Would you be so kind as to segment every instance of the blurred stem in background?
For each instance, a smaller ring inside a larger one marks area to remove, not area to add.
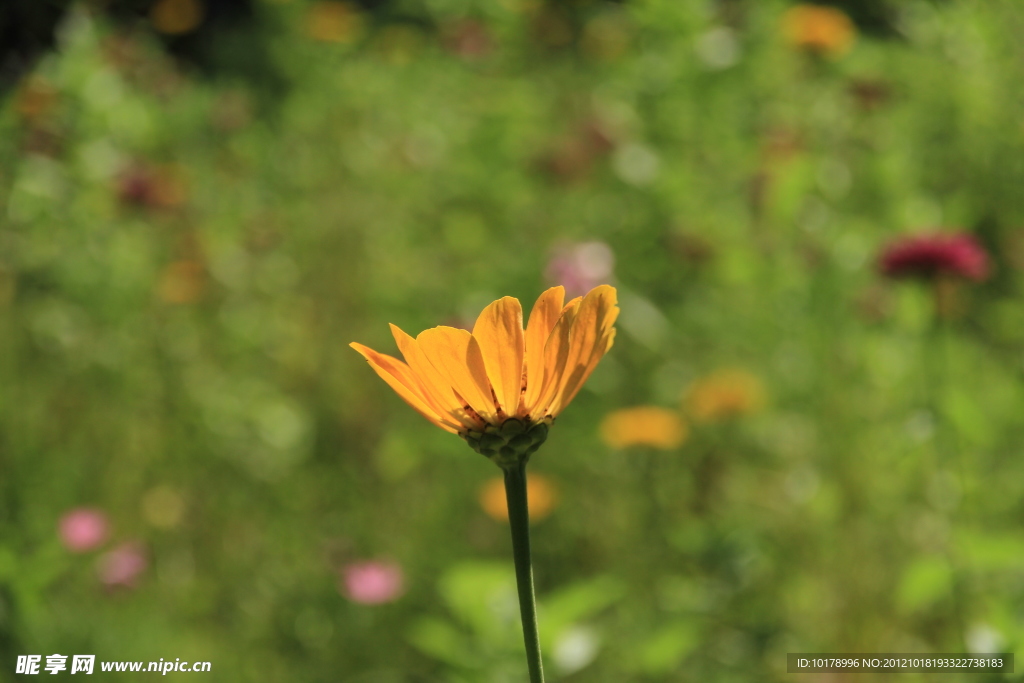
[[[662,504],[660,498],[658,486],[658,464],[654,461],[661,455],[650,447],[641,447],[639,456],[643,465],[639,468],[642,479],[641,489],[645,494],[645,517],[642,521],[647,528],[647,533],[650,539],[657,543],[656,547],[661,547],[660,543],[663,539],[663,529],[661,524],[662,514]]]
[[[937,445],[940,464],[955,467],[959,478],[961,506],[967,506],[968,478],[963,450],[959,441],[959,432],[946,418],[942,402],[950,385],[949,370],[953,361],[952,348],[953,341],[952,318],[958,313],[960,292],[959,283],[951,278],[939,275],[933,283],[935,311],[931,327],[931,338],[928,343],[931,347],[930,356],[934,380],[931,385],[930,408],[937,417]]]
[[[938,477],[950,469],[955,469],[960,492],[957,506],[964,511],[967,504],[968,483],[964,455],[958,441],[958,430],[947,418],[944,402],[950,381],[949,372],[952,359],[950,351],[952,334],[951,321],[959,307],[959,282],[950,277],[939,274],[930,283],[933,301],[932,318],[922,341],[925,348],[922,355],[925,365],[925,397],[927,408],[935,421],[934,447],[932,451],[933,476]],[[962,650],[967,653],[967,615],[964,608],[971,600],[970,569],[956,551],[955,542],[946,545],[945,552],[952,579],[950,586],[954,621]],[[956,515],[956,509],[950,511],[950,524],[956,530],[957,521],[970,523],[965,514]]]
[[[533,590],[533,567],[530,561],[530,514],[526,496],[526,462],[520,462],[504,468],[505,474],[505,498],[508,503],[508,520],[512,530],[512,558],[516,568],[516,587],[519,593],[519,612],[523,620],[523,640],[526,646],[526,662],[530,669],[530,683],[544,683],[544,668],[540,654],[540,637],[537,630],[537,604]]]

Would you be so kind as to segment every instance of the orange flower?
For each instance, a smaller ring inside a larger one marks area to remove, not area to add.
[[[362,27],[362,18],[357,9],[349,3],[332,0],[327,0],[310,5],[306,18],[306,30],[308,35],[316,40],[325,42],[346,43],[352,42],[358,35]]]
[[[504,467],[525,460],[546,439],[548,428],[556,416],[569,404],[613,342],[618,311],[615,288],[603,284],[563,305],[565,288],[559,286],[546,290],[537,300],[524,331],[520,301],[508,296],[489,304],[477,318],[472,332],[442,325],[422,332],[414,339],[393,324],[391,329],[405,362],[353,342],[351,346],[366,358],[373,369],[410,405],[438,427],[462,437],[475,449]]]
[[[32,123],[37,123],[46,117],[54,108],[59,97],[56,88],[44,79],[38,76],[34,76],[27,79],[18,89],[14,99],[15,110],[25,120]]]
[[[198,0],[159,0],[151,7],[150,14],[151,21],[155,29],[163,34],[174,35],[186,34],[194,30],[202,23],[205,13],[205,6]]]
[[[531,521],[538,521],[548,516],[556,506],[558,501],[557,489],[551,480],[541,475],[534,474],[527,480],[527,488],[529,503],[529,512]],[[497,477],[487,481],[480,489],[479,496],[480,505],[486,514],[497,521],[508,521],[508,511],[504,481],[501,477]]]
[[[832,7],[805,4],[795,6],[785,13],[783,21],[785,35],[790,43],[799,48],[825,55],[839,56],[849,50],[856,37],[856,28],[847,15],[840,10]]]
[[[763,407],[765,400],[763,385],[757,377],[741,369],[723,369],[697,380],[688,389],[684,398],[684,402],[690,414],[697,420],[709,422],[755,412]]]
[[[600,434],[605,443],[614,448],[623,448],[633,445],[645,445],[663,449],[673,449],[682,444],[688,436],[688,429],[684,421],[675,411],[653,406],[639,406],[615,411],[605,416],[600,427]]]
[[[205,267],[201,262],[190,260],[180,260],[171,263],[165,268],[160,277],[157,290],[158,297],[164,302],[172,304],[186,304],[195,302],[201,297],[205,288]]]

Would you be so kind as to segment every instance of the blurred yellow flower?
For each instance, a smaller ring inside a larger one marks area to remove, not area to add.
[[[559,286],[546,290],[536,301],[524,331],[519,300],[507,296],[488,305],[478,317],[471,332],[457,328],[440,326],[421,332],[415,339],[394,325],[390,326],[405,362],[355,343],[349,344],[367,359],[372,368],[410,405],[438,427],[461,436],[472,448],[504,467],[530,456],[542,444],[555,417],[570,403],[613,342],[617,315],[616,289],[603,284],[563,305],[565,288]]]
[[[757,377],[742,369],[721,369],[694,382],[686,391],[684,397],[684,407],[696,420],[708,422],[720,420],[755,412],[763,408],[765,401],[765,393],[763,385]]]
[[[185,506],[184,500],[178,491],[165,485],[159,485],[145,493],[142,499],[141,506],[143,517],[152,525],[160,528],[169,529],[178,526],[184,516]]]
[[[527,492],[529,503],[529,512],[531,521],[538,521],[548,516],[558,504],[557,488],[551,480],[543,475],[533,474],[527,481]],[[481,487],[479,493],[479,503],[486,514],[497,521],[503,522],[508,520],[508,512],[505,487],[503,478],[497,477],[486,481]]]
[[[856,38],[856,28],[847,15],[837,8],[807,4],[795,6],[786,12],[783,19],[783,27],[786,38],[793,46],[823,55],[838,56],[847,52]]]
[[[581,40],[581,47],[585,55],[592,59],[600,61],[611,61],[622,56],[629,47],[630,35],[626,18],[620,15],[606,12],[598,15],[587,22],[583,30]]]
[[[58,90],[41,76],[33,76],[26,79],[16,92],[14,99],[14,107],[17,113],[28,122],[37,123],[53,110],[58,100]]]
[[[317,41],[343,43],[352,42],[358,35],[362,27],[362,17],[354,6],[348,3],[331,0],[313,3],[309,8],[306,17],[306,31],[309,36]]]
[[[158,0],[152,7],[150,11],[150,19],[155,29],[161,33],[172,35],[187,34],[195,29],[202,23],[205,13],[205,9],[201,0]]]
[[[681,445],[689,435],[688,427],[680,415],[676,411],[654,406],[639,406],[615,411],[605,416],[600,427],[600,434],[605,443],[614,448],[623,448],[633,445],[645,445],[665,449],[672,449]]]
[[[162,301],[172,304],[183,304],[192,303],[200,299],[205,289],[206,281],[206,275],[205,266],[199,261],[185,259],[170,263],[161,274],[157,289],[157,295]]]

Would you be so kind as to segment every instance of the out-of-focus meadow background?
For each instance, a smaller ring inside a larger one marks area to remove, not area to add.
[[[395,355],[389,321],[413,334],[437,324],[469,325],[486,302],[511,294],[528,306],[545,287],[562,282],[573,294],[604,281],[618,286],[621,312],[617,342],[531,463],[535,569],[549,679],[568,682],[785,680],[786,652],[1014,652],[1024,639],[1024,36],[1024,7],[1016,0],[867,0],[825,9],[764,0],[576,0],[406,0],[389,2],[160,0],[85,4],[18,2],[0,8],[0,331],[0,680],[13,680],[17,654],[96,654],[99,660],[210,660],[216,681],[508,682],[525,680],[507,527],[493,465],[413,413],[347,345],[354,340]],[[968,272],[948,263],[889,279],[878,261],[893,243],[919,233],[971,233],[990,261]]]

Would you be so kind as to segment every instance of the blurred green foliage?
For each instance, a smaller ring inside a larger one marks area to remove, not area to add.
[[[1024,384],[1024,89],[1024,12],[1016,0],[899,3],[890,36],[859,35],[849,51],[822,56],[786,42],[783,4],[646,0],[626,4],[429,0],[413,5],[433,23],[374,20],[349,4],[266,1],[255,6],[262,29],[250,44],[236,35],[225,49],[237,63],[253,48],[273,69],[273,77],[202,76],[168,58],[147,26],[119,27],[79,7],[59,26],[57,48],[9,95],[0,115],[0,680],[12,679],[16,654],[93,653],[101,660],[206,660],[218,681],[492,682],[524,680],[507,529],[480,510],[477,489],[497,472],[491,464],[408,409],[346,344],[354,339],[393,354],[388,321],[414,334],[436,324],[466,324],[492,299],[513,294],[528,306],[545,286],[547,262],[565,245],[597,240],[612,248],[622,311],[617,345],[557,424],[530,467],[558,484],[560,505],[534,528],[534,561],[550,680],[609,682],[784,680],[786,652],[1013,651],[1024,637]],[[928,283],[885,282],[874,268],[877,251],[899,234],[939,226],[974,231],[996,261],[991,280],[957,289],[955,305],[941,316]],[[671,407],[691,422],[689,440],[674,450],[611,449],[598,439],[598,423],[611,410],[645,403]],[[698,422],[681,401],[690,383],[723,366],[743,368],[764,383],[767,405],[717,422]],[[346,598],[343,567],[373,557],[398,563],[405,575],[404,593],[385,605]],[[76,555],[60,544],[59,519],[80,505],[109,515],[110,539],[97,549]],[[138,542],[147,564],[131,585],[104,585],[111,547]]]

